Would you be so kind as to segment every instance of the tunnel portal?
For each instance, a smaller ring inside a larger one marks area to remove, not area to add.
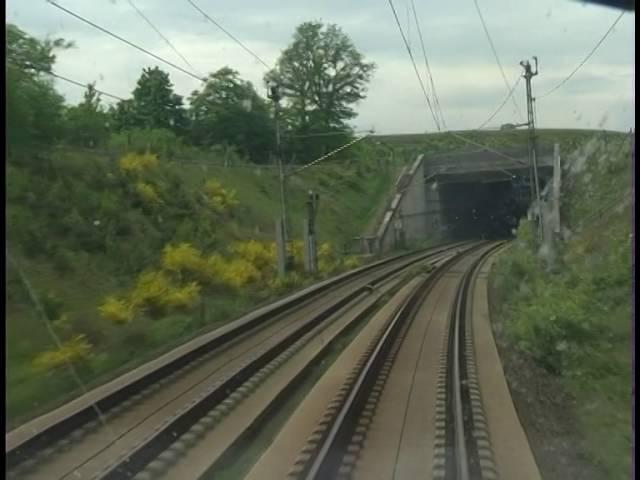
[[[456,240],[485,238],[490,239],[510,237],[517,226],[520,218],[527,215],[529,186],[523,186],[516,182],[509,180],[504,181],[447,183],[440,185],[441,218],[443,229],[449,238]]]

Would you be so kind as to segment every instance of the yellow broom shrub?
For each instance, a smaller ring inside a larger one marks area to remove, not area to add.
[[[72,363],[76,363],[86,361],[91,355],[91,345],[87,340],[85,335],[77,335],[62,344],[59,349],[45,351],[40,353],[33,359],[32,366],[36,371],[42,373],[49,372]]]
[[[126,174],[139,173],[153,169],[159,164],[156,154],[146,153],[144,154],[128,153],[119,160],[119,167],[122,172]]]
[[[108,296],[98,308],[100,315],[105,319],[117,324],[124,324],[129,322],[134,319],[135,311],[133,305],[122,299],[119,299],[113,296]]]

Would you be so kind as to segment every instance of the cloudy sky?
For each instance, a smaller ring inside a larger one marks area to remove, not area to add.
[[[359,115],[353,124],[359,128],[374,128],[379,133],[416,133],[436,130],[387,0],[194,0],[201,8],[271,65],[290,41],[295,27],[305,20],[319,20],[340,25],[367,59],[378,64],[366,99],[356,107]],[[539,75],[533,79],[534,94],[542,95],[564,79],[587,55],[621,12],[572,0],[478,0],[509,84],[513,83],[521,72],[520,60],[539,57]],[[508,92],[472,0],[414,0],[436,89],[448,128],[467,129],[479,127],[500,104]],[[634,13],[626,13],[590,60],[563,87],[537,102],[537,118],[539,127],[605,128],[623,131],[635,126],[634,51],[635,36]],[[76,43],[75,48],[60,53],[54,71],[83,83],[97,81],[98,88],[122,97],[129,96],[143,67],[158,65],[170,73],[176,92],[186,96],[200,85],[198,81],[157,61],[66,14],[42,0],[6,0],[7,20],[36,37],[63,37]],[[242,77],[252,81],[262,94],[264,67],[202,16],[185,0],[131,0],[158,28],[199,73],[207,73],[227,65],[239,71]],[[135,11],[128,0],[58,0],[59,4],[172,62],[188,69],[180,58]],[[410,0],[393,1],[422,75],[425,71],[417,30],[410,14]],[[510,101],[487,127],[526,120],[524,81],[519,83],[515,96],[522,118]],[[82,97],[82,89],[59,81],[56,86],[72,104]]]

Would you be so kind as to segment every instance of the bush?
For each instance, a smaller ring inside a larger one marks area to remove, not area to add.
[[[59,349],[42,352],[35,357],[32,363],[34,370],[39,373],[46,373],[74,363],[85,363],[91,356],[92,347],[84,335],[76,335],[75,337],[63,343]]]
[[[151,153],[138,154],[134,153],[128,153],[119,160],[119,167],[122,172],[126,174],[139,174],[153,169],[158,166],[158,159],[156,155]]]
[[[359,258],[356,256],[348,256],[343,260],[343,264],[344,268],[351,270],[357,268],[361,266],[361,262]]]
[[[100,315],[107,320],[117,324],[124,324],[133,320],[135,313],[133,305],[124,300],[111,296],[106,298],[102,305],[98,307]]]
[[[135,287],[130,296],[130,303],[134,308],[149,309],[153,311],[157,310],[163,306],[165,299],[171,288],[169,278],[163,272],[149,271],[143,273],[139,276]]]
[[[206,263],[202,256],[201,252],[188,243],[181,243],[176,246],[168,245],[163,249],[161,262],[162,268],[168,271],[180,274],[187,273],[195,273],[204,274],[206,269]]]
[[[234,288],[239,289],[244,287],[253,282],[260,280],[260,273],[253,264],[243,259],[234,259],[229,262],[224,264],[222,271],[222,279],[225,284]]]
[[[188,309],[193,307],[196,303],[199,297],[200,287],[196,282],[192,282],[184,286],[170,289],[163,299],[163,306],[164,306],[170,309]]]
[[[221,214],[228,213],[239,204],[235,197],[236,193],[232,190],[227,190],[217,181],[213,179],[210,179],[205,182],[204,188],[204,192],[208,205],[217,213]]]
[[[156,206],[162,203],[160,198],[153,185],[149,183],[141,182],[137,182],[135,186],[135,190],[144,203],[149,206]]]
[[[120,152],[127,151],[134,151],[140,153],[148,151],[169,159],[181,152],[184,148],[180,139],[172,132],[166,129],[132,129],[112,135],[108,143],[109,148]]]
[[[229,249],[231,253],[251,263],[263,275],[275,272],[276,260],[276,247],[275,242],[263,243],[253,240],[244,242],[235,242]]]

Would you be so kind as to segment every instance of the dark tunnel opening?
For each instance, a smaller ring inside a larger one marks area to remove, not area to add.
[[[444,224],[448,235],[452,240],[479,239],[497,239],[513,237],[513,229],[517,228],[519,220],[527,214],[528,204],[528,187],[508,180],[504,181],[451,183],[439,184],[440,199]]]

